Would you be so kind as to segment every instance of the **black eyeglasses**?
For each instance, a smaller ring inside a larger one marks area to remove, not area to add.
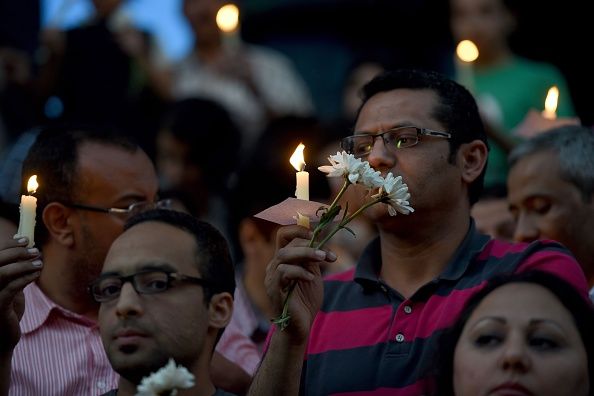
[[[376,138],[381,137],[384,143],[385,147],[392,149],[410,148],[418,144],[421,136],[430,136],[449,139],[453,136],[447,132],[441,132],[413,126],[404,126],[391,129],[379,134],[358,134],[341,139],[341,148],[348,153],[352,154],[356,157],[362,157],[366,156],[371,152]]]
[[[140,271],[129,276],[123,276],[112,274],[106,274],[99,277],[89,285],[89,290],[93,299],[97,302],[102,303],[112,301],[118,298],[125,283],[130,282],[135,290],[139,294],[156,294],[164,292],[171,288],[174,282],[187,282],[206,287],[210,285],[208,281],[204,279],[167,271],[154,269]]]
[[[155,202],[150,202],[146,201],[133,203],[127,208],[107,208],[96,206],[77,203],[60,202],[64,205],[73,208],[111,214],[125,218],[129,218],[136,214],[155,209],[171,209],[171,199],[166,199]]]

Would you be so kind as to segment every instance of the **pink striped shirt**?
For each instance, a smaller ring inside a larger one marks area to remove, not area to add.
[[[20,324],[22,335],[13,355],[12,364],[10,396],[67,395],[100,395],[111,389],[117,388],[118,376],[111,368],[101,341],[97,322],[69,311],[57,305],[44,294],[34,282],[24,289],[26,309]]]

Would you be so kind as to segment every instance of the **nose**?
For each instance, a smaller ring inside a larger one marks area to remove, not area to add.
[[[383,136],[375,136],[371,151],[370,152],[367,159],[370,165],[376,170],[382,171],[382,172],[393,168],[395,164],[396,160],[395,156],[386,146]]]
[[[118,317],[127,318],[125,317],[142,316],[143,310],[140,296],[136,291],[133,286],[130,282],[125,282],[122,286],[117,302],[116,309],[116,313]]]
[[[514,240],[517,242],[531,242],[538,239],[540,235],[539,230],[534,220],[531,216],[521,212],[517,220],[514,232]]]
[[[504,371],[515,371],[523,373],[529,370],[531,366],[531,360],[524,337],[520,334],[515,334],[508,337],[503,347],[500,365]]]

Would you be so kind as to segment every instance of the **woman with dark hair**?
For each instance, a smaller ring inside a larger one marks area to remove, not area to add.
[[[532,271],[519,274],[501,276],[494,278],[468,302],[457,321],[442,337],[438,354],[437,394],[441,396],[490,395],[562,395],[585,396],[594,394],[592,389],[594,366],[594,311],[591,304],[571,286],[554,275],[538,271]]]

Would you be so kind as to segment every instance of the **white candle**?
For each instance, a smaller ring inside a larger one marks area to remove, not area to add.
[[[36,207],[37,199],[31,195],[22,195],[20,205],[20,215],[18,231],[15,237],[28,237],[29,240],[28,247],[33,247],[35,243],[34,240],[34,233],[36,218]],[[37,176],[34,175],[29,178],[27,185],[27,189],[30,194],[34,193],[38,187]]]
[[[300,143],[291,157],[290,162],[297,171],[296,176],[296,190],[295,195],[297,199],[304,200],[309,200],[309,176],[308,172],[304,171],[305,165],[303,151],[305,147],[302,143]],[[297,224],[309,228],[309,218],[298,213]]]
[[[468,89],[473,94],[475,89],[474,78],[473,63],[478,57],[478,49],[472,41],[468,40],[463,40],[457,45],[456,52],[457,56],[455,60],[456,74],[457,81]]]
[[[542,114],[544,118],[551,120],[556,120],[556,110],[558,105],[559,91],[556,86],[552,86],[548,91],[545,101],[545,108]]]
[[[308,186],[309,176],[308,172],[304,171],[300,171],[296,173],[296,198],[303,200],[309,200],[309,195]]]

